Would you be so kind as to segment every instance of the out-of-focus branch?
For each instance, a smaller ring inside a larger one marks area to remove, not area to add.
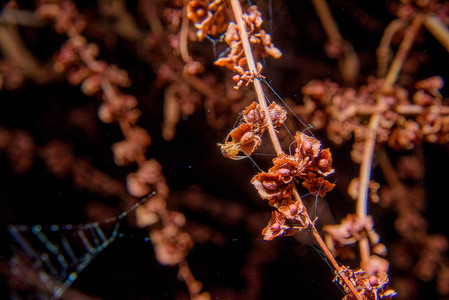
[[[360,181],[357,205],[357,215],[362,219],[367,216],[368,195],[368,191],[371,174],[374,150],[376,144],[377,130],[381,120],[382,114],[379,112],[372,115],[369,122],[369,130],[366,142],[364,147],[362,160],[360,170]],[[424,19],[423,15],[417,14],[408,29],[392,63],[385,79],[382,85],[381,91],[386,91],[391,88],[396,81],[400,71],[412,46],[419,28],[420,29]],[[367,238],[365,238],[360,241],[360,248],[362,264],[370,257],[370,252]],[[381,107],[383,106],[382,96],[380,94],[377,105]]]
[[[435,38],[440,42],[442,46],[446,48],[447,51],[449,51],[449,31],[446,25],[442,23],[440,19],[435,16],[429,15],[427,15],[424,20],[424,25]]]
[[[16,25],[39,26],[43,25],[41,21],[35,21],[36,17],[30,16],[27,13],[9,9],[5,9],[0,16],[0,50],[6,59],[14,66],[37,83],[42,84],[54,79],[58,75],[55,73],[50,65],[42,65],[27,48],[19,33]],[[22,22],[25,18],[25,16],[29,17],[29,22]]]
[[[376,51],[376,55],[378,64],[378,77],[384,77],[388,70],[388,65],[392,57],[390,46],[393,37],[395,33],[406,26],[405,22],[400,19],[395,19],[387,26],[381,39],[381,41]]]
[[[344,81],[351,84],[354,84],[359,75],[360,63],[357,54],[350,43],[348,41],[344,40],[334,19],[326,0],[312,0],[312,2],[322,25],[330,42],[341,47],[341,54],[338,58],[339,68]]]
[[[13,65],[19,68],[27,75],[34,79],[38,78],[39,63],[32,54],[26,47],[17,31],[17,28],[13,25],[8,25],[2,24],[0,27],[0,48],[5,57],[10,60]]]
[[[0,24],[6,24],[22,26],[35,27],[40,27],[45,25],[43,21],[36,16],[33,12],[21,10],[11,9],[6,9],[1,12],[0,17]]]

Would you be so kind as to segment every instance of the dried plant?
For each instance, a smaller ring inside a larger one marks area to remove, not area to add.
[[[13,238],[2,235],[0,269],[3,298],[120,299],[343,299],[448,299],[449,265],[446,219],[438,201],[445,198],[444,177],[437,172],[448,163],[449,118],[446,79],[449,44],[449,5],[437,0],[404,0],[371,2],[295,1],[182,0],[96,1],[41,1],[31,4],[24,1],[6,1],[0,14],[0,216]],[[79,272],[68,274],[64,262],[79,256],[67,252],[69,240],[81,242],[86,256],[98,257],[84,270],[90,260],[73,264]],[[68,228],[90,228],[92,235],[76,232]],[[59,235],[60,243],[51,239]]]

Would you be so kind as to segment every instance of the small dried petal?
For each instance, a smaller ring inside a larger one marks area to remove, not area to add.
[[[323,197],[330,191],[335,187],[335,184],[331,183],[323,178],[324,177],[317,177],[313,174],[308,172],[307,176],[301,176],[301,178],[305,180],[302,183],[303,186],[308,189],[311,194],[316,196],[317,194],[318,196]]]
[[[296,152],[295,156],[297,159],[305,155],[305,156],[309,156],[313,158],[315,158],[320,154],[321,146],[321,142],[315,138],[313,137],[308,136],[305,134],[301,132],[297,132],[295,136],[295,138],[297,145]]]
[[[286,222],[284,216],[280,213],[276,211],[272,211],[271,218],[267,226],[263,229],[262,233],[264,236],[264,240],[271,240],[277,237],[285,235],[292,235],[299,231],[298,229],[294,229],[285,224]]]
[[[318,172],[319,173],[324,176],[328,176],[334,172],[334,169],[331,167],[332,163],[332,157],[329,149],[326,149],[321,151],[316,159],[317,162]]]
[[[415,86],[417,89],[421,89],[429,91],[437,90],[441,90],[443,87],[445,83],[443,78],[440,76],[434,76],[424,80],[416,82]]]
[[[264,199],[269,200],[269,205],[276,207],[280,205],[283,202],[282,199],[287,197],[292,194],[292,182],[286,183],[283,181],[282,177],[276,174],[262,172],[253,177],[251,182],[258,191],[260,196]]]
[[[302,170],[301,165],[297,163],[294,157],[292,156],[286,155],[284,152],[273,159],[273,164],[275,165],[271,168],[269,170],[270,173],[277,174],[281,176],[283,181],[286,183],[291,181],[293,177],[293,176],[297,176]]]

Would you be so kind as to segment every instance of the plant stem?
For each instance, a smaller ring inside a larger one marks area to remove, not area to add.
[[[240,38],[243,46],[248,66],[252,74],[256,74],[257,70],[245,25],[242,15],[241,5],[239,0],[230,0],[239,31]],[[313,235],[326,256],[333,266],[338,274],[343,280],[357,300],[362,300],[361,296],[357,291],[354,286],[345,275],[341,273],[341,269],[317,231],[306,210],[305,212],[306,221],[311,228]],[[278,155],[284,153],[269,115],[268,110],[261,83],[258,78],[254,78],[254,84],[259,104],[267,116],[268,124],[268,129],[272,143]],[[304,205],[298,193],[295,185],[293,185],[293,196],[304,208]]]
[[[252,74],[257,74],[257,70],[250,44],[247,32],[245,23],[242,17],[242,13],[241,6],[239,0],[231,0],[232,7],[236,20],[239,29],[239,33],[240,37],[244,50],[247,62],[249,69]],[[267,117],[268,129],[272,143],[274,147],[277,155],[283,153],[283,151],[270,117],[269,118],[268,110],[264,94],[261,83],[258,77],[254,77],[254,85],[259,104]]]
[[[188,49],[188,42],[189,24],[189,20],[187,17],[187,0],[184,0],[184,1],[181,26],[180,37],[180,53],[182,58],[185,63],[189,63],[192,59],[189,54]]]
[[[426,16],[424,21],[424,25],[435,38],[439,41],[441,45],[445,47],[448,52],[449,50],[449,31],[446,25],[442,23],[440,19],[435,16],[429,15],[427,16]]]
[[[385,90],[392,87],[392,86],[397,80],[400,71],[404,63],[412,45],[415,39],[416,35],[422,24],[424,20],[424,16],[421,14],[417,14],[412,21],[409,27],[406,32],[397,52],[395,57],[390,67],[382,86],[382,90]]]
[[[406,26],[406,22],[400,19],[395,19],[387,26],[382,37],[379,45],[376,51],[376,54],[378,66],[378,71],[377,73],[378,77],[384,77],[388,70],[388,64],[391,58],[391,51],[390,47],[393,37],[398,31]]]
[[[368,195],[368,191],[371,173],[374,150],[376,143],[377,130],[379,126],[382,115],[382,112],[376,112],[371,117],[368,125],[369,129],[368,136],[365,142],[360,171],[360,181],[357,205],[357,216],[364,219],[367,215]],[[396,81],[400,71],[410,50],[417,33],[419,29],[420,29],[424,19],[423,15],[417,14],[408,28],[391,65],[381,88],[383,92],[388,91]],[[370,251],[367,238],[364,238],[359,242],[362,265],[370,256]],[[383,106],[382,94],[377,99],[379,108]]]
[[[328,4],[325,0],[312,0],[312,3],[323,27],[330,42],[336,43],[341,46],[342,55],[338,58],[339,68],[342,76],[346,83],[354,83],[357,78],[359,73],[360,65],[359,59],[354,49],[350,43],[344,40],[341,34],[337,24],[332,14]]]

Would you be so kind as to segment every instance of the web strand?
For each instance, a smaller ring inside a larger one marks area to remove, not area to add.
[[[39,225],[8,225],[8,231],[14,239],[14,254],[11,261],[12,274],[20,274],[21,269],[28,269],[36,274],[45,290],[52,295],[50,299],[58,299],[71,285],[81,272],[89,265],[92,260],[116,239],[122,219],[132,212],[155,194],[154,192],[133,205],[128,209],[117,216],[98,222],[74,225],[70,224],[45,226]]]

